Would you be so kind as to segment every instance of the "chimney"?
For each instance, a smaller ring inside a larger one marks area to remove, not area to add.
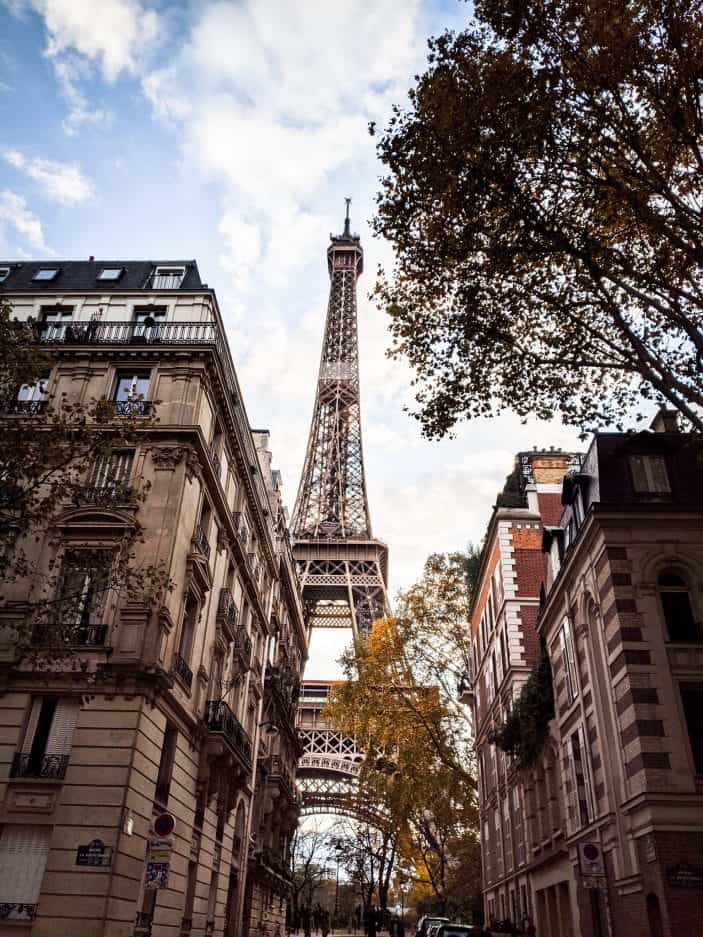
[[[661,406],[650,425],[650,429],[656,433],[676,433],[680,432],[678,422],[678,411]]]
[[[95,259],[93,255],[90,255],[89,258],[89,262],[93,263]]]

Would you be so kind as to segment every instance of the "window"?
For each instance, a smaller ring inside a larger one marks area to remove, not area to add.
[[[4,282],[9,275],[10,271],[10,267],[0,267],[0,282]]]
[[[178,731],[176,727],[167,723],[165,730],[160,759],[155,792],[155,802],[160,807],[166,807],[168,803],[173,766],[177,747]]]
[[[62,565],[59,587],[60,630],[56,636],[64,643],[83,645],[103,645],[106,633],[106,626],[102,620],[109,580],[109,570],[112,557],[107,551],[67,554]],[[48,626],[44,625],[35,635],[39,640],[48,637]]]
[[[157,266],[152,273],[148,286],[153,289],[176,289],[180,287],[185,275],[185,271],[183,267],[161,266]]]
[[[680,684],[680,690],[689,740],[696,774],[703,774],[703,687]]]
[[[94,462],[87,480],[88,487],[107,494],[111,492],[117,495],[126,491],[131,474],[134,454],[134,450],[118,450],[104,456]]]
[[[570,738],[569,743],[570,749],[569,753],[571,762],[576,804],[576,819],[578,827],[586,825],[594,820],[595,812],[591,774],[583,727],[579,727]]]
[[[572,633],[568,617],[565,617],[559,633],[560,644],[563,664],[565,672],[567,696],[570,704],[575,699],[578,693],[578,686]]]
[[[49,378],[45,377],[38,380],[31,384],[24,384],[20,386],[17,395],[17,402],[45,402],[48,398],[48,384]]]
[[[34,273],[32,277],[32,281],[47,282],[54,280],[60,271],[60,268],[38,268]]]
[[[657,583],[660,600],[669,640],[673,642],[695,642],[701,640],[700,630],[694,616],[688,583],[681,573],[674,571],[663,571],[659,574]]]
[[[3,910],[3,920],[32,921],[35,916],[48,855],[51,832],[49,828],[33,825],[6,824],[3,828],[0,837],[0,904]]]
[[[151,375],[149,371],[143,372],[133,372],[119,371],[117,375],[117,379],[114,396],[116,411],[123,414],[143,415],[149,412],[150,404],[146,399],[149,392],[150,380]]]
[[[160,337],[161,331],[160,326],[165,322],[167,313],[166,307],[147,306],[134,308],[134,320],[135,324],[133,335],[136,339],[142,338],[147,341],[153,341]]]
[[[179,644],[179,655],[184,661],[188,662],[190,658],[196,626],[199,615],[199,606],[195,597],[190,592],[186,599],[183,617],[183,624]]]
[[[638,493],[667,494],[671,492],[666,463],[664,456],[658,455],[630,455],[629,461],[632,474],[634,491]]]
[[[111,268],[103,268],[99,273],[97,277],[97,281],[102,281],[113,282],[119,280],[124,271],[124,267],[115,267]]]
[[[48,342],[59,341],[64,341],[66,330],[72,321],[73,315],[73,310],[70,306],[65,308],[57,308],[43,309],[41,315],[41,339]]]
[[[559,573],[561,565],[561,548],[560,537],[556,536],[553,536],[549,552],[549,563],[552,576],[552,580],[556,579]]]
[[[12,777],[49,778],[59,779],[64,778],[79,710],[79,700],[71,698],[61,699],[54,697],[38,697],[33,700],[21,749],[15,756],[12,767]]]

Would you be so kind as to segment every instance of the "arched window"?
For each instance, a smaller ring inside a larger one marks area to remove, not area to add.
[[[673,570],[663,570],[658,577],[658,590],[669,640],[677,642],[689,642],[701,640],[700,628],[695,620],[691,601],[689,584],[681,572]]]

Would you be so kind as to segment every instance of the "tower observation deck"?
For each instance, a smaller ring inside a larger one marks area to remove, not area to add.
[[[366,488],[361,427],[356,284],[363,269],[363,253],[359,235],[351,233],[348,198],[343,234],[331,236],[327,254],[330,288],[314,408],[301,480],[292,517],[293,554],[298,564],[312,645],[320,629],[347,629],[348,638],[367,635],[374,620],[389,612],[387,596],[388,551],[384,543],[373,536]],[[297,773],[303,800],[303,812],[338,812],[361,816],[365,813],[357,786],[358,764],[362,757],[354,742],[333,731],[319,716],[333,680],[316,678],[304,682],[298,710],[298,725],[305,748]]]

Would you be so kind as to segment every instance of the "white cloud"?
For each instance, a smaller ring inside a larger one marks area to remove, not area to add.
[[[308,262],[324,234],[319,215],[309,209],[335,173],[374,158],[366,123],[384,114],[403,91],[424,44],[418,26],[419,0],[399,6],[395,0],[350,0],[345,5],[316,2],[293,4],[280,0],[244,0],[240,3],[222,2],[202,3],[189,39],[168,65],[145,74],[142,85],[157,115],[179,127],[185,160],[204,177],[223,184],[224,268],[231,271],[242,262],[240,251],[225,234],[233,215],[259,228],[260,261],[269,274],[280,279]]]
[[[94,195],[94,187],[92,181],[85,177],[77,166],[41,158],[28,158],[19,151],[8,149],[2,152],[2,158],[16,169],[22,172],[39,184],[50,199],[65,205],[75,205],[92,199]]]
[[[63,123],[64,131],[70,136],[77,134],[84,125],[107,126],[112,122],[112,115],[105,109],[97,107],[91,107],[87,98],[80,89],[79,82],[90,76],[91,68],[88,62],[75,56],[67,56],[54,62],[54,69],[65,99],[69,108],[68,114]]]
[[[138,0],[100,0],[95,6],[83,0],[29,0],[33,8],[43,16],[48,34],[46,52],[50,58],[57,58],[68,52],[74,51],[97,64],[108,81],[114,81],[122,71],[136,72],[139,63],[159,33],[159,18],[157,13]]]
[[[45,241],[41,220],[28,208],[26,201],[22,196],[8,189],[0,190],[0,228],[6,230],[11,228],[20,239],[35,251],[45,254],[54,254]]]

